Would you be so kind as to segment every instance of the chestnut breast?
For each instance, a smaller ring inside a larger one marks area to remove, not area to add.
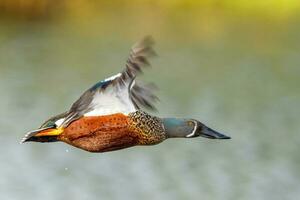
[[[130,119],[124,114],[119,113],[117,114],[102,116],[97,116],[83,117],[71,123],[58,138],[59,140],[82,149],[92,152],[102,152],[116,150],[136,145],[138,144],[138,139],[139,137],[137,132],[131,130],[129,123]]]

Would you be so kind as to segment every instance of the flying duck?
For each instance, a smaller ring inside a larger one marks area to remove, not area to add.
[[[149,58],[156,55],[152,47],[154,43],[151,37],[145,37],[144,39],[133,46],[123,71],[115,75],[97,83],[84,92],[77,101],[75,101],[69,110],[56,116],[52,117],[42,124],[41,127],[26,134],[20,143],[29,142],[54,142],[61,141],[78,148],[91,152],[105,152],[122,149],[138,145],[152,145],[160,143],[169,138],[194,138],[199,136],[212,139],[229,139],[231,138],[218,132],[208,127],[196,119],[180,118],[163,118],[154,116],[145,112],[142,108],[146,108],[151,110],[155,110],[154,103],[158,100],[154,93],[155,87],[151,84],[146,84],[136,80],[136,76],[140,75],[143,69],[149,65]]]

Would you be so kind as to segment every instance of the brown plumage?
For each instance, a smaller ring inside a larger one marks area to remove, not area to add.
[[[65,142],[73,146],[92,152],[103,152],[121,149],[137,145],[156,144],[165,139],[164,135],[164,131],[158,118],[152,117],[144,113],[137,112],[127,116],[123,114],[119,113],[111,115],[102,116],[86,117],[81,118],[73,122],[67,127],[64,130],[62,134],[58,135],[57,140]]]

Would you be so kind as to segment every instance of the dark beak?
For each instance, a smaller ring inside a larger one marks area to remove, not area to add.
[[[217,132],[217,131],[214,130],[208,127],[204,126],[203,125],[200,136],[205,137],[211,139],[231,139],[230,137]]]

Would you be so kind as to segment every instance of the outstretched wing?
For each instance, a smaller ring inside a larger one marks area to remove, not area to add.
[[[142,107],[150,109],[155,109],[154,104],[157,99],[153,92],[157,88],[152,84],[146,84],[136,81],[135,79],[138,74],[142,73],[142,68],[150,65],[147,58],[156,55],[152,48],[154,43],[151,37],[147,37],[132,47],[128,60],[127,60],[125,69],[120,73],[97,83],[85,92],[82,95],[72,106],[65,118],[59,126],[66,126],[73,121],[83,116],[96,116],[107,115],[117,113],[122,113],[127,114],[136,111]]]

